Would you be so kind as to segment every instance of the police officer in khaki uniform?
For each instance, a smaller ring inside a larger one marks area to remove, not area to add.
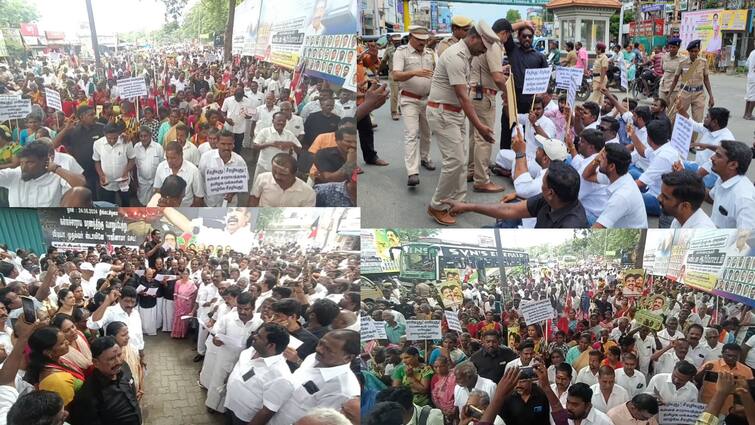
[[[509,66],[502,67],[503,45],[494,42],[484,55],[477,56],[472,59],[471,66],[470,95],[475,111],[479,118],[486,126],[493,127],[496,113],[496,96],[499,90],[504,91],[509,71]],[[504,191],[504,187],[490,181],[489,168],[492,147],[470,123],[468,174],[467,181],[473,181],[473,191],[478,192],[492,193]],[[493,25],[492,29],[502,43],[506,42],[512,31],[512,24],[505,19],[499,19]]]
[[[428,102],[427,115],[431,130],[435,134],[442,157],[442,171],[428,210],[429,215],[441,225],[453,225],[457,220],[449,214],[443,201],[447,199],[463,201],[466,195],[466,170],[468,141],[465,136],[465,114],[488,143],[494,143],[493,129],[481,122],[475,111],[469,96],[470,64],[472,58],[484,53],[495,43],[499,43],[497,36],[486,22],[481,20],[469,31],[464,39],[450,47],[440,58],[433,76]]]
[[[675,103],[676,97],[678,94],[678,90],[671,91],[671,86],[675,75],[679,65],[684,58],[678,54],[679,47],[681,43],[681,39],[677,38],[672,38],[668,44],[668,51],[662,57],[662,65],[663,75],[660,83],[659,96],[661,99],[665,100],[669,108]],[[668,119],[674,119],[670,115]]]
[[[707,61],[699,55],[701,44],[701,40],[694,40],[688,44],[687,49],[689,56],[680,62],[671,85],[671,92],[675,89],[681,77],[682,85],[678,96],[682,101],[678,103],[685,112],[691,105],[691,114],[695,122],[702,122],[705,114],[705,96],[703,92],[704,87],[707,91],[709,96],[708,103],[709,108],[715,105],[710,83],[707,66]]]
[[[431,81],[435,67],[435,56],[432,50],[425,47],[430,35],[428,30],[421,26],[412,26],[408,29],[410,33],[408,45],[399,46],[393,57],[393,64],[390,77],[397,81],[400,89],[400,105],[405,128],[405,164],[408,176],[408,186],[412,187],[419,184],[419,168],[420,164],[428,170],[434,170],[435,167],[430,159],[430,129],[426,117],[427,97],[430,92]]]
[[[603,104],[603,95],[600,89],[606,87],[607,81],[607,74],[609,63],[607,56],[605,53],[606,47],[604,43],[600,42],[596,44],[596,57],[593,63],[592,72],[592,76],[593,80],[592,85],[592,93],[589,100],[601,105]]]
[[[465,37],[468,31],[472,26],[472,19],[462,16],[458,15],[451,18],[452,29],[452,36],[445,39],[438,43],[437,49],[436,50],[439,58],[445,50]]]
[[[383,66],[387,70],[389,77],[390,101],[390,107],[392,119],[396,121],[400,115],[398,105],[398,95],[399,87],[398,82],[394,80],[391,72],[394,66],[392,66],[395,53],[397,48],[401,46],[401,36],[398,32],[393,34],[389,34],[389,42],[385,50],[381,64],[381,69]]]

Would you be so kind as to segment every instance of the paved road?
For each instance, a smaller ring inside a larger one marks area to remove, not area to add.
[[[190,337],[185,340],[177,340],[170,338],[169,334],[159,331],[158,336],[145,336],[145,352],[148,369],[145,392],[142,404],[144,424],[155,425],[218,425],[226,424],[222,415],[211,415],[206,412],[204,401],[206,392],[196,385],[201,363],[193,363],[192,358],[196,355],[195,346]]]
[[[440,173],[441,154],[437,147],[433,144],[430,155],[438,168],[434,171],[428,171],[422,168],[420,172],[420,185],[412,189],[405,184],[407,179],[403,159],[403,126],[401,121],[392,121],[390,117],[390,107],[388,102],[381,108],[373,113],[379,126],[375,130],[376,149],[381,157],[391,164],[386,167],[364,166],[365,172],[359,179],[359,205],[362,209],[362,226],[368,228],[395,227],[409,227],[423,228],[440,226],[425,212],[435,189]],[[753,141],[753,133],[755,122],[742,119],[744,104],[743,98],[746,79],[743,75],[731,76],[717,74],[711,76],[711,81],[718,106],[723,106],[733,111],[728,126],[738,139],[749,144]],[[476,214],[466,214],[457,218],[457,227],[473,227],[478,228],[492,223],[493,219]],[[472,192],[472,183],[468,183],[467,202],[496,202],[503,194],[486,194]],[[506,194],[514,190],[511,179],[493,176],[493,181],[506,187]],[[748,176],[755,180],[755,164],[748,171]],[[500,121],[496,126],[496,140],[500,134]],[[657,227],[657,218],[650,221],[650,227]],[[704,208],[709,212],[712,205],[704,203]],[[501,107],[499,96],[498,115],[500,116]]]

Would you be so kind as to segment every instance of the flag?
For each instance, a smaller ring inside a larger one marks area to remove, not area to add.
[[[511,73],[505,84],[506,86],[506,99],[508,115],[509,125],[510,126],[509,130],[518,123],[516,92],[514,81],[513,73]]]
[[[317,235],[318,226],[319,222],[319,216],[312,224],[310,228],[310,233],[308,237],[309,238],[315,238]]]

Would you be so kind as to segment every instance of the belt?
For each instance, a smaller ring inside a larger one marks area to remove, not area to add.
[[[462,108],[459,106],[443,103],[439,103],[430,101],[428,101],[427,105],[428,107],[440,109],[452,112],[458,113],[462,111]]]
[[[702,85],[698,86],[687,86],[683,87],[683,90],[692,93],[696,92],[700,92],[702,91],[704,86]]]
[[[419,100],[423,100],[427,97],[426,96],[422,96],[406,90],[402,90],[401,93],[401,95]]]

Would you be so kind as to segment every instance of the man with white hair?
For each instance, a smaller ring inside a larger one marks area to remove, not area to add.
[[[94,274],[94,267],[91,263],[87,262],[83,262],[79,267],[82,276],[81,281],[81,285],[84,292],[85,297],[92,298],[97,291],[96,282],[92,278]]]
[[[342,414],[331,408],[315,408],[310,413],[296,421],[294,425],[352,425],[350,421]]]
[[[479,376],[476,366],[471,362],[465,362],[456,366],[454,370],[456,381],[456,385],[454,391],[454,405],[460,409],[464,408],[471,391],[476,390],[480,390],[486,393],[491,399],[495,393],[497,385],[490,379]]]

